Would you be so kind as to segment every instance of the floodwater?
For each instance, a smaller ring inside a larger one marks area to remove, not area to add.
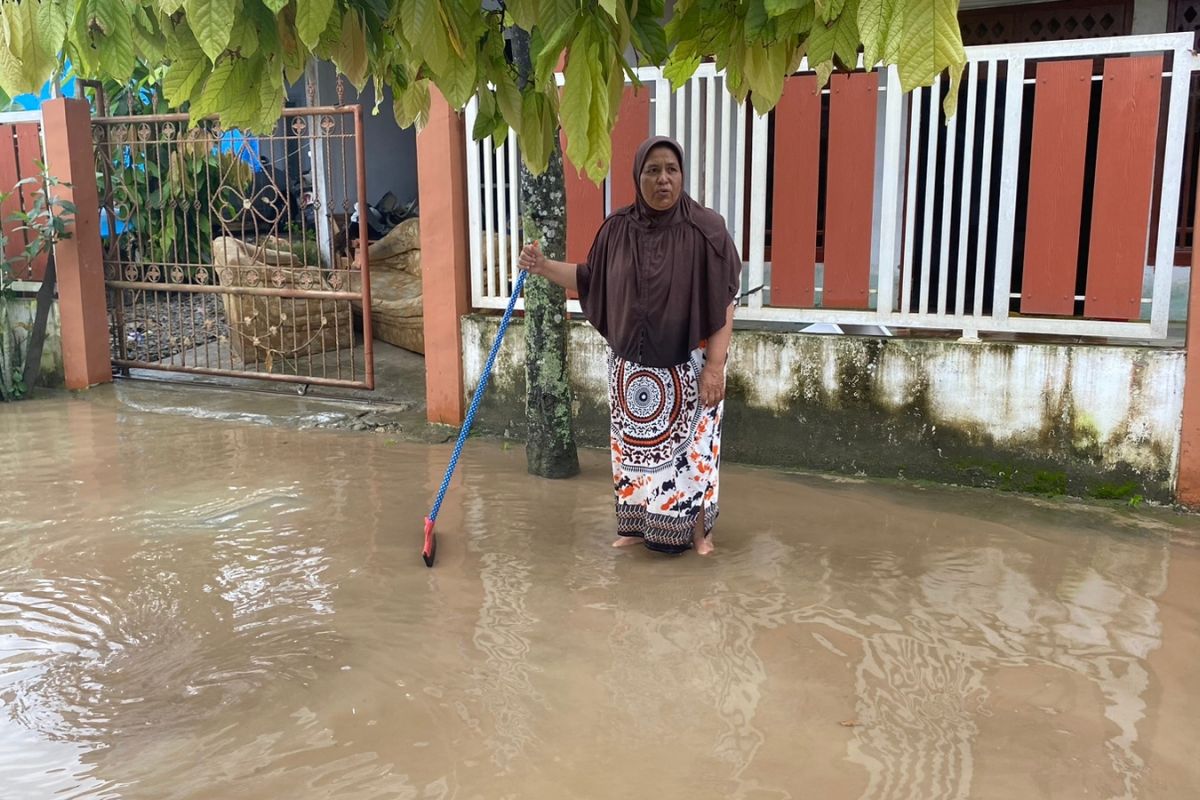
[[[80,798],[597,799],[1192,798],[1200,785],[1200,554],[1194,521],[1164,512],[1103,509],[986,493],[801,477],[726,466],[715,557],[670,557],[610,547],[612,524],[604,454],[584,453],[584,476],[564,483],[527,478],[521,448],[473,440],[439,520],[439,562],[431,571],[420,560],[421,522],[451,449],[394,442],[383,435],[291,430],[134,412],[89,400],[55,398],[0,409],[0,799]]]

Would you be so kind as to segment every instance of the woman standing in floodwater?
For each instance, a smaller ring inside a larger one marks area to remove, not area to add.
[[[636,154],[633,177],[638,190],[635,204],[615,211],[600,228],[586,262],[577,265],[545,259],[536,244],[524,247],[519,266],[578,293],[585,316],[608,342],[612,456],[618,537],[613,546],[643,543],[650,549],[677,554],[693,547],[703,556],[712,552],[711,533],[718,515],[720,447],[727,358],[742,263],[722,217],[683,193],[683,150],[677,142],[664,136],[645,141]]]

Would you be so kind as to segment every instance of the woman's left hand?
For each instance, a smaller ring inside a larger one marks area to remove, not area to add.
[[[720,403],[725,397],[725,374],[723,369],[713,366],[705,366],[702,370],[699,377],[699,394],[702,404],[706,407],[713,407]]]

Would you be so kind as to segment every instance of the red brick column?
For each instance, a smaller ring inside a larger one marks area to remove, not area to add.
[[[1186,364],[1180,452],[1176,488],[1176,501],[1191,508],[1200,508],[1200,242],[1194,242],[1192,250],[1191,277],[1189,288],[1186,333]],[[1200,202],[1196,209],[1196,224],[1200,226]],[[1200,175],[1195,188],[1200,199]]]
[[[71,186],[58,186],[57,197],[74,203],[76,210],[71,238],[56,245],[55,254],[66,386],[72,390],[112,381],[106,299],[103,271],[103,255],[99,224],[99,205],[89,107],[84,100],[60,98],[42,104],[45,155],[49,173]]]
[[[465,393],[462,368],[460,318],[470,311],[470,294],[464,123],[438,92],[434,91],[428,123],[417,136],[426,379],[427,417],[430,422],[461,424],[465,414]]]

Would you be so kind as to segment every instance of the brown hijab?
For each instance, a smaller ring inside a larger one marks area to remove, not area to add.
[[[657,212],[642,198],[639,178],[650,151],[659,146],[671,147],[678,158],[682,173],[684,158],[681,146],[669,137],[652,137],[639,146],[634,162],[633,178],[637,189],[635,204],[613,212],[599,230],[586,263],[577,265],[577,282],[581,305],[586,318],[601,333],[618,356],[645,366],[670,367],[686,362],[692,349],[724,326],[728,309],[739,291],[742,263],[722,217],[682,193],[674,207]]]

